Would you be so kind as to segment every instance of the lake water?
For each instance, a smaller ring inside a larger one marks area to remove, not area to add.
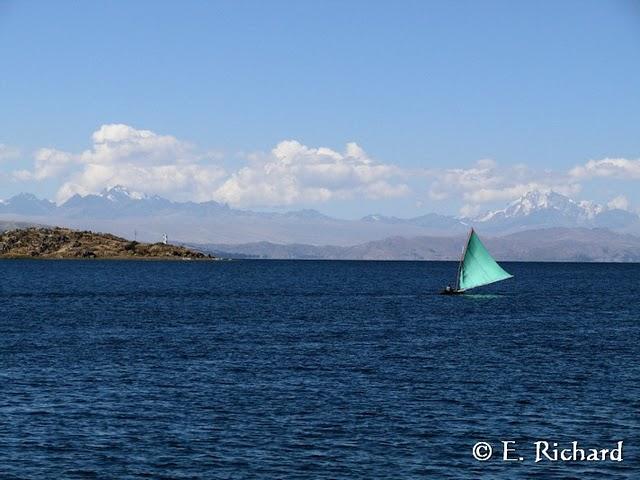
[[[229,262],[37,261],[0,261],[0,479],[33,478],[409,479],[527,479],[639,479],[640,471],[640,264],[504,264],[516,278],[482,289],[480,295],[442,297],[435,293],[456,275],[456,263],[404,262],[237,261]],[[566,445],[575,439],[584,447],[610,448],[624,440],[624,462],[534,463],[533,441],[546,440]],[[473,459],[472,446],[486,440],[498,450],[501,440],[516,440],[522,462],[501,462],[501,450],[485,463]]]

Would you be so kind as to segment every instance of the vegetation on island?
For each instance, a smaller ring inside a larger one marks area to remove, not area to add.
[[[0,258],[38,258],[61,259],[137,259],[210,259],[215,257],[180,246],[161,243],[148,244],[129,240],[111,234],[86,231],[81,231],[58,227],[33,227],[11,230],[0,233]]]

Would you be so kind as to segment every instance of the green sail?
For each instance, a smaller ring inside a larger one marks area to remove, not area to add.
[[[458,290],[465,290],[507,279],[512,277],[512,275],[503,270],[491,256],[474,231],[472,229],[460,266],[458,284]]]

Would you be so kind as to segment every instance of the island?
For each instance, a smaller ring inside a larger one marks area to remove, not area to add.
[[[216,259],[215,257],[180,246],[162,243],[151,244],[132,241],[107,233],[97,233],[89,231],[82,231],[59,227],[31,227],[10,230],[0,233],[0,258],[32,258],[55,259],[182,259],[186,260],[195,259]]]

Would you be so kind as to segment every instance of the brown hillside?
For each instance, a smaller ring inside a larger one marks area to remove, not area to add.
[[[34,228],[7,231],[0,234],[0,258],[105,258],[126,258],[187,259],[204,259],[213,257],[179,246],[158,243],[148,244],[131,241],[109,234],[80,231],[60,227],[50,228]]]

